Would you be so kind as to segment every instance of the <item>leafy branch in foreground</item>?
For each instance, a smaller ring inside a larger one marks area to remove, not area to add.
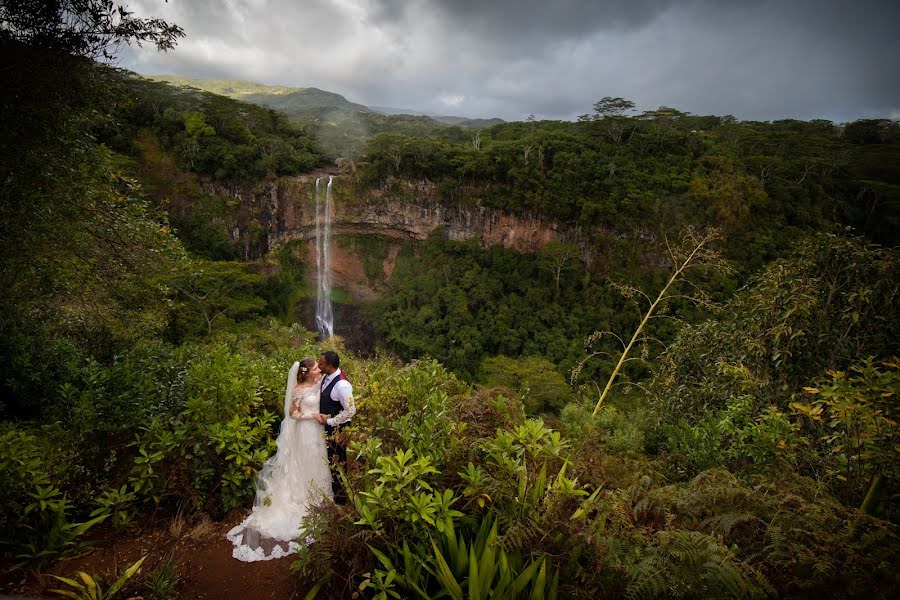
[[[731,270],[726,261],[714,250],[709,247],[714,241],[721,239],[719,232],[713,228],[702,233],[692,228],[686,228],[677,244],[673,245],[664,237],[668,257],[672,264],[673,271],[667,282],[654,300],[638,288],[624,284],[617,284],[616,288],[627,298],[641,297],[648,303],[648,307],[642,315],[641,321],[627,344],[620,338],[611,332],[596,332],[588,338],[588,345],[601,338],[603,334],[609,334],[617,338],[623,344],[623,350],[600,395],[592,414],[596,416],[625,363],[629,360],[629,355],[636,344],[654,341],[644,333],[646,325],[652,318],[665,316],[664,311],[670,300],[679,298],[704,306],[710,306],[711,302],[707,294],[687,277],[693,271],[701,270],[705,272],[716,271],[727,274]],[[586,362],[602,353],[598,351],[590,354],[580,361],[573,371],[573,381],[577,378],[579,372]],[[691,293],[683,294],[678,293],[678,284],[685,284],[691,289]]]
[[[175,48],[178,39],[185,36],[182,28],[158,18],[138,18],[123,5],[117,5],[111,0],[66,0],[51,2],[27,1],[3,2],[0,6],[0,30],[3,36],[24,43],[97,59],[102,58],[107,61],[114,61],[121,45],[148,42],[154,44],[160,52]]]

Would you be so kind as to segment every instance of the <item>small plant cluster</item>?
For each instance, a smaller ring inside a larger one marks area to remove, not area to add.
[[[147,558],[143,557],[127,568],[120,577],[116,580],[104,591],[100,582],[94,577],[84,572],[77,572],[81,582],[71,578],[57,576],[53,577],[69,586],[71,589],[50,589],[52,593],[75,600],[112,600],[134,575],[139,572],[141,566]],[[127,600],[138,600],[138,597],[132,597]]]

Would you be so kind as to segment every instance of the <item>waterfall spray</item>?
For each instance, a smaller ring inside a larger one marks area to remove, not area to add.
[[[315,202],[316,206],[316,242],[317,282],[316,324],[320,339],[324,340],[333,336],[334,330],[334,321],[331,297],[331,280],[330,249],[333,176],[329,176],[323,200],[321,190],[321,177],[316,180]]]

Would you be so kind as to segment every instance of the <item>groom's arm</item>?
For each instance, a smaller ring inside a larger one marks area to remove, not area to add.
[[[326,423],[330,426],[340,425],[350,421],[356,412],[355,405],[352,394],[352,385],[347,381],[342,380],[337,383],[332,391],[332,397],[340,402],[343,410],[333,417],[327,419]]]

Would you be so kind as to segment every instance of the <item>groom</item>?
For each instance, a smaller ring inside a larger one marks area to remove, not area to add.
[[[352,386],[340,367],[340,358],[336,352],[326,350],[318,359],[319,368],[324,374],[321,384],[320,405],[317,420],[324,425],[327,438],[327,455],[332,472],[334,499],[337,504],[345,504],[346,498],[338,473],[338,466],[346,464],[346,448],[339,439],[341,426],[349,424],[356,411],[352,395]]]

